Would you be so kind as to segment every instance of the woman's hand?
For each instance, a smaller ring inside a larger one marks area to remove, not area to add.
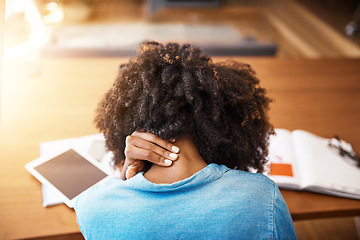
[[[136,131],[130,135],[126,137],[125,158],[125,162],[121,174],[120,178],[124,180],[130,178],[134,176],[139,172],[143,171],[145,166],[145,160],[161,166],[171,166],[173,161],[177,160],[180,149],[173,144],[151,133],[141,132]]]

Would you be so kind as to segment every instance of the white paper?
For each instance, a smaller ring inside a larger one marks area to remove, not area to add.
[[[292,189],[302,189],[327,194],[358,199],[360,199],[360,169],[346,157],[342,157],[337,151],[328,146],[330,139],[320,137],[306,131],[300,130],[290,131],[282,129],[275,129],[277,135],[270,138],[269,155],[270,162],[281,163],[291,163],[294,167],[294,178],[285,176],[269,176],[280,187]],[[342,140],[342,146],[348,151],[353,152],[351,145]]]
[[[292,166],[293,176],[283,176],[269,175],[270,178],[276,182],[279,187],[293,189],[301,189],[301,181],[297,165],[296,158],[295,154],[293,150],[292,135],[290,131],[283,129],[275,129],[276,135],[270,137],[269,152],[269,162],[272,163],[289,164]]]
[[[304,188],[310,190],[317,190],[322,189],[327,192],[331,191],[338,194],[345,193],[359,195],[360,197],[360,169],[353,164],[349,163],[350,160],[346,159],[346,157],[342,157],[338,152],[328,146],[329,142],[329,139],[320,137],[307,132],[298,130],[293,132],[296,141],[295,145],[297,146],[296,150],[298,161],[302,161],[304,167],[300,170],[304,175]]]
[[[64,139],[40,143],[40,156],[42,157],[52,155],[55,153],[60,153],[65,151],[71,148],[75,148],[83,152],[88,154],[100,162],[101,165],[106,168],[107,172],[109,172],[111,176],[118,177],[120,173],[116,167],[112,165],[112,160],[111,162],[113,156],[111,152],[105,152],[105,140],[103,134],[95,134],[92,135],[74,138]],[[55,205],[63,203],[57,195],[42,183],[43,206],[46,207]]]

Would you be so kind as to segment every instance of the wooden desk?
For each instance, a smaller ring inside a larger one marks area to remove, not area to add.
[[[39,142],[86,135],[97,132],[92,122],[95,108],[99,99],[111,85],[116,74],[118,65],[123,59],[51,59],[36,63],[8,63],[4,66],[5,74],[2,89],[0,139],[0,239],[28,238],[46,236],[65,235],[79,232],[74,211],[63,205],[46,208],[42,207],[40,183],[23,168],[25,164],[39,156]],[[253,65],[262,81],[263,85],[269,89],[269,94],[274,100],[271,106],[270,117],[275,126],[292,130],[297,129],[304,129],[324,137],[332,137],[335,133],[353,144],[356,150],[360,151],[360,60],[310,60],[260,59],[243,59]],[[334,197],[305,192],[282,191],[294,220],[327,217],[360,215],[360,201]]]

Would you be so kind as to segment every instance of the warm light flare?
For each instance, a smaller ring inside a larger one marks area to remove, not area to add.
[[[50,24],[57,23],[62,21],[64,17],[63,9],[55,2],[48,2],[45,7],[48,11],[49,13],[43,17],[43,20],[45,24]]]
[[[64,16],[61,6],[55,2],[50,2],[45,5],[46,15],[42,16],[32,0],[6,0],[5,23],[5,36],[4,53],[4,60],[11,59],[22,54],[38,48],[47,43],[50,37],[51,28],[50,24],[54,24],[62,21]]]

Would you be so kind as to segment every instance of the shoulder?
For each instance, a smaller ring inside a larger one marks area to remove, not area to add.
[[[277,185],[265,175],[258,173],[251,173],[238,170],[230,170],[223,176],[224,180],[230,182],[238,192],[249,200],[248,204],[254,209],[267,214],[266,218],[267,218],[268,229],[273,235],[275,239],[296,239],[296,234],[289,210],[285,201]]]
[[[258,173],[253,173],[237,170],[227,168],[227,171],[222,174],[217,180],[213,182],[209,188],[215,190],[220,193],[222,197],[233,200],[234,204],[245,205],[254,207],[259,208],[266,208],[270,211],[272,211],[272,207],[277,196],[278,188],[274,182],[266,176],[262,174]]]
[[[223,180],[231,183],[240,185],[242,188],[247,186],[253,188],[263,188],[275,190],[277,187],[275,183],[269,178],[263,174],[259,173],[253,173],[247,172],[240,170],[229,169],[223,176]]]
[[[122,186],[124,181],[120,179],[116,178],[112,178],[100,184],[95,185],[86,190],[79,195],[77,200],[75,204],[75,210],[77,211],[81,209],[82,207],[91,205],[91,203],[98,202],[100,198],[101,199],[105,199],[109,192],[111,193],[116,188],[118,188]],[[87,204],[82,204],[85,203]]]
[[[110,187],[121,185],[124,181],[118,178],[113,177],[104,182],[100,184],[97,184],[89,188],[83,192],[80,196],[90,195],[91,194],[101,191],[105,189],[112,188]]]
[[[212,168],[217,175],[214,180],[210,185],[218,189],[222,192],[230,195],[235,194],[240,194],[244,197],[249,196],[258,196],[258,198],[263,200],[270,201],[275,195],[275,191],[278,189],[275,183],[269,178],[263,174],[259,173],[253,173],[247,172],[240,170],[231,169],[223,165],[219,165],[212,163],[210,167]]]
[[[272,212],[277,208],[285,208],[287,211],[287,207],[285,202],[277,185],[271,179],[264,175],[260,173],[252,173],[239,170],[233,170],[231,169],[225,173],[221,179],[222,183],[220,184],[224,187],[224,191],[234,195],[239,195],[244,199],[248,200],[250,205],[267,208]]]

